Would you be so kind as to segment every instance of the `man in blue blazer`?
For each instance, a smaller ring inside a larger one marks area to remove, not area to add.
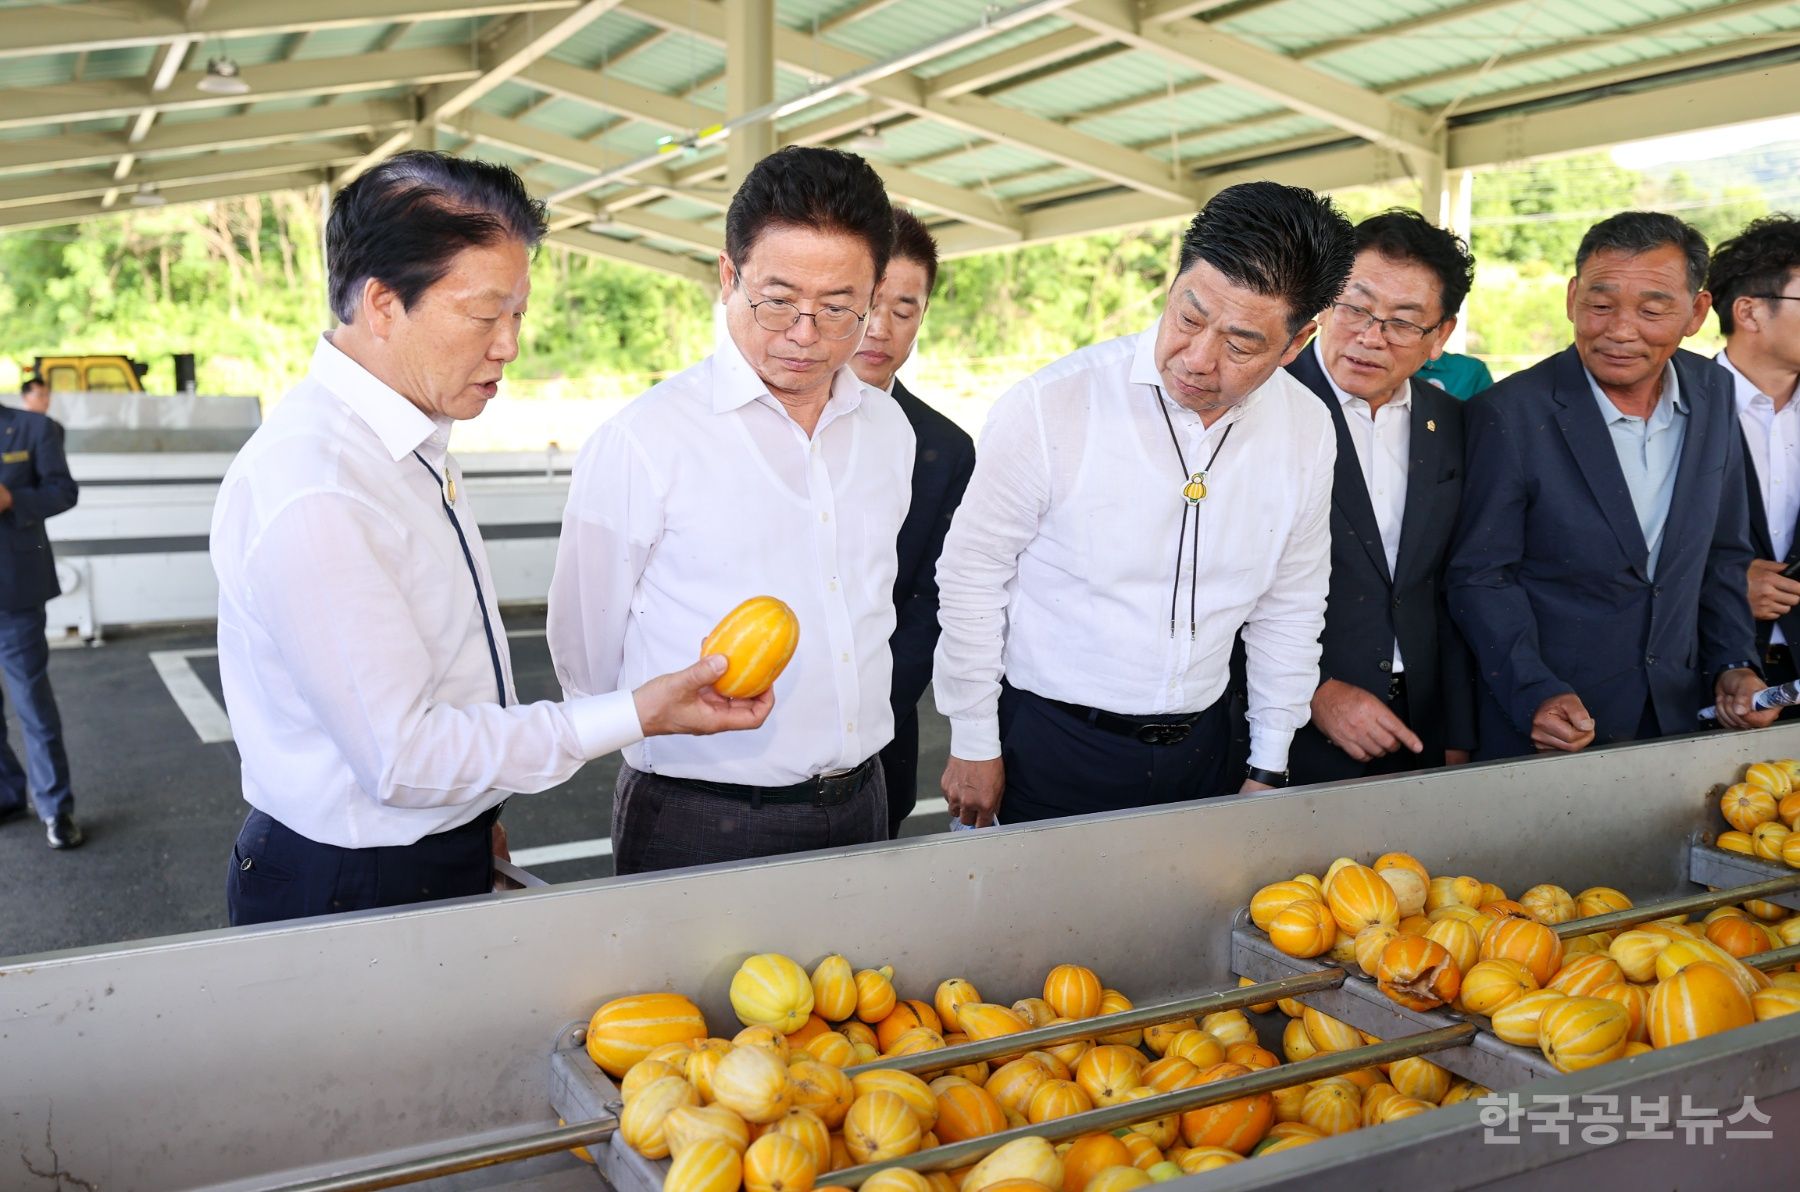
[[[66,463],[61,426],[43,413],[0,406],[0,669],[24,730],[27,763],[23,768],[0,730],[0,822],[23,812],[28,790],[33,807],[45,824],[50,847],[64,850],[81,844],[82,834],[72,817],[73,799],[60,719],[49,680],[45,605],[61,591],[44,522],[76,505],[79,491]],[[21,395],[35,402],[41,399],[41,380],[28,376]]]
[[[1474,263],[1461,239],[1410,211],[1393,210],[1371,217],[1356,226],[1357,254],[1347,286],[1321,319],[1319,334],[1287,370],[1315,393],[1331,413],[1338,439],[1331,512],[1331,572],[1318,684],[1311,703],[1311,722],[1296,733],[1289,757],[1291,781],[1300,784],[1364,777],[1468,761],[1475,742],[1474,692],[1470,654],[1444,608],[1444,572],[1463,487],[1463,407],[1457,398],[1417,376],[1423,365],[1441,352],[1473,279]]]
[[[1480,685],[1479,757],[1581,748],[1694,730],[1696,710],[1711,702],[1728,728],[1771,724],[1777,712],[1751,713],[1750,699],[1762,687],[1745,577],[1751,557],[1742,447],[1728,378],[1713,362],[1678,349],[1709,312],[1707,243],[1697,231],[1666,213],[1624,212],[1595,225],[1584,235],[1566,297],[1574,346],[1500,383],[1467,406],[1467,463],[1464,501],[1448,574],[1450,611],[1476,655]]]
[[[891,701],[895,720],[895,739],[879,753],[887,783],[890,837],[895,837],[917,803],[918,705],[931,678],[934,652],[939,634],[936,567],[952,517],[963,496],[974,466],[974,440],[951,420],[909,392],[895,375],[913,349],[935,283],[938,261],[936,242],[913,213],[896,207],[894,246],[886,273],[876,293],[861,346],[850,364],[863,382],[889,391],[904,413],[916,437],[911,502],[897,539],[896,627],[890,638],[893,668]]]

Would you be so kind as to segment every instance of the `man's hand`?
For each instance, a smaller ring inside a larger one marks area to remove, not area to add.
[[[1334,679],[1321,683],[1311,701],[1312,721],[1331,742],[1358,762],[1366,762],[1404,748],[1416,754],[1423,751],[1423,743],[1379,698],[1359,687]]]
[[[1781,575],[1784,563],[1754,558],[1749,565],[1747,578],[1749,600],[1754,619],[1761,621],[1774,621],[1791,611],[1800,601],[1800,580],[1789,579]]]
[[[1270,785],[1246,778],[1239,788],[1239,793],[1255,793],[1277,789]]]
[[[981,761],[968,761],[951,756],[941,779],[941,785],[949,812],[964,824],[974,828],[993,825],[1005,784],[1004,762],[998,758]]]
[[[3,514],[12,508],[13,500],[11,492],[5,485],[0,484],[0,514]]]
[[[510,862],[511,858],[507,832],[504,824],[497,820],[492,824],[491,839],[491,853],[498,860]]]
[[[1531,740],[1538,751],[1579,752],[1595,740],[1595,723],[1578,696],[1571,692],[1548,698],[1537,709],[1532,721]]]
[[[1739,668],[1721,674],[1715,685],[1716,710],[1719,723],[1731,729],[1758,728],[1768,726],[1777,720],[1782,709],[1778,707],[1757,712],[1752,709],[1752,697],[1767,686],[1751,669]]]
[[[723,655],[711,655],[680,671],[663,675],[646,682],[632,693],[645,737],[664,735],[707,735],[720,732],[755,729],[765,722],[775,702],[772,689],[752,699],[732,699],[718,693],[712,685],[725,674],[729,663]]]
[[[1445,751],[1445,766],[1458,766],[1468,764],[1472,757],[1471,751],[1463,749],[1447,749]]]

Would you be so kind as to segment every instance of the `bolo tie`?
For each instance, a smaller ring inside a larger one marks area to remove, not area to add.
[[[495,635],[478,573],[469,544],[454,510],[456,495],[455,478],[447,473],[442,478],[416,449],[412,455],[430,475],[437,487],[443,509],[455,532],[468,570],[474,586],[495,679],[498,703],[503,707],[507,704],[504,674]]]
[[[1181,494],[1183,499],[1182,520],[1177,536],[1177,548],[1171,592],[1170,633],[1173,639],[1176,629],[1176,614],[1180,582],[1180,565],[1185,550],[1190,519],[1192,523],[1192,554],[1190,562],[1190,640],[1197,640],[1197,578],[1198,564],[1199,504],[1208,494],[1206,479],[1236,423],[1226,425],[1203,470],[1190,472],[1167,406],[1167,397],[1157,385],[1158,405],[1171,438],[1184,479]]]

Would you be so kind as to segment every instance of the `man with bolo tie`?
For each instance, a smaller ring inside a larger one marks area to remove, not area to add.
[[[541,791],[568,779],[584,762],[652,735],[754,728],[766,719],[772,699],[729,700],[711,689],[727,665],[716,655],[627,690],[521,705],[484,545],[448,440],[454,423],[481,415],[518,350],[533,251],[545,234],[544,209],[507,168],[430,152],[408,152],[377,164],[335,196],[327,228],[328,293],[339,325],[317,343],[309,372],[238,453],[223,482],[212,525],[211,557],[220,585],[218,632],[221,675],[250,811],[232,849],[226,886],[230,922],[241,925],[485,893],[491,888],[494,854],[506,848],[497,817],[508,794]]]
[[[1012,823],[1284,785],[1292,734],[1305,722],[1317,679],[1329,570],[1329,512],[1337,439],[1328,409],[1285,371],[1317,326],[1313,319],[1342,290],[1354,256],[1352,228],[1330,202],[1304,189],[1261,182],[1228,187],[1206,203],[1183,236],[1179,266],[1157,325],[1143,333],[1081,350],[1021,382],[999,400],[980,440],[975,472],[952,525],[938,569],[941,634],[934,675],[937,706],[952,722],[951,758],[941,781],[951,812],[967,824]],[[1240,632],[1247,655],[1249,771],[1228,774],[1230,654]]]

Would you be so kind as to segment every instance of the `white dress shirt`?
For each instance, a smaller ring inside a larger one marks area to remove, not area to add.
[[[1329,512],[1337,438],[1328,410],[1283,370],[1205,429],[1199,416],[1160,395],[1153,330],[1081,350],[1019,383],[996,403],[980,441],[974,473],[938,564],[941,630],[934,675],[937,706],[951,720],[953,756],[970,761],[1000,757],[997,705],[1001,678],[1044,697],[1134,716],[1195,713],[1215,703],[1227,685],[1231,649],[1241,626],[1247,650],[1252,766],[1283,771],[1293,732],[1306,721],[1316,685],[1329,577]],[[1169,411],[1190,471],[1202,470],[1232,427],[1207,476],[1208,496],[1199,503],[1198,630],[1190,636],[1188,611],[1191,545],[1181,561],[1176,631],[1170,629],[1171,585],[1176,579],[1174,541],[1182,522],[1184,473],[1158,403]]]
[[[1792,548],[1796,522],[1800,517],[1800,400],[1791,400],[1778,411],[1771,397],[1761,392],[1732,362],[1723,350],[1715,359],[1732,376],[1739,419],[1762,499],[1775,561],[1785,560]],[[1773,625],[1771,641],[1775,644],[1788,644],[1781,626]]]
[[[440,476],[460,476],[447,454],[450,422],[426,415],[323,339],[304,378],[236,456],[224,479],[212,521],[211,558],[220,586],[218,634],[220,668],[247,802],[314,842],[347,847],[400,846],[466,823],[514,792],[539,791],[564,781],[584,762],[641,738],[638,717],[629,691],[571,703],[516,705],[506,638],[475,517],[462,485],[456,485],[455,511],[480,579],[504,674],[508,706],[502,709],[475,584],[437,483],[413,455],[415,449]]]
[[[729,610],[754,595],[774,595],[794,609],[800,625],[797,652],[775,686],[776,708],[758,730],[703,737],[664,737],[626,749],[625,758],[637,770],[669,776],[761,786],[782,786],[859,765],[893,739],[890,682],[898,533],[910,503],[914,436],[897,402],[844,367],[834,377],[829,399],[810,438],[771,394],[727,335],[721,335],[714,355],[651,389],[594,433],[576,462],[549,601],[548,639],[558,678],[572,697],[628,685],[694,662],[703,639]]]
[[[1410,468],[1411,380],[1402,383],[1398,393],[1373,412],[1367,400],[1350,395],[1338,385],[1326,365],[1316,336],[1312,346],[1321,372],[1342,408],[1372,507],[1391,578],[1396,573]],[[1402,673],[1405,667],[1397,639],[1393,645],[1392,674]]]

